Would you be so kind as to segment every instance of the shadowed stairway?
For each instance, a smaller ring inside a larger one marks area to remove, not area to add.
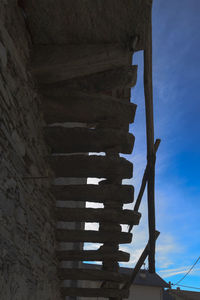
[[[139,224],[140,213],[123,208],[123,204],[132,203],[134,198],[134,188],[130,185],[123,185],[121,180],[133,178],[133,166],[131,162],[120,156],[120,154],[131,154],[134,146],[134,137],[129,131],[129,124],[134,122],[136,105],[130,102],[130,92],[137,79],[137,66],[132,65],[132,58],[134,51],[143,49],[145,42],[145,32],[151,12],[151,1],[104,1],[82,1],[63,1],[51,2],[35,0],[26,4],[24,8],[32,41],[31,71],[36,79],[42,101],[41,106],[46,124],[44,131],[44,135],[51,154],[48,159],[56,178],[100,178],[99,184],[66,184],[52,185],[52,192],[56,200],[63,204],[56,207],[56,216],[57,222],[91,222],[100,224],[98,231],[93,230],[58,228],[56,235],[58,243],[80,243],[85,242],[102,244],[98,250],[59,250],[57,254],[59,261],[102,261],[102,270],[92,270],[60,267],[59,274],[61,280],[80,280],[101,281],[102,285],[98,288],[69,287],[61,286],[62,296],[101,297],[113,299],[127,298],[129,291],[125,289],[120,289],[120,284],[127,280],[126,276],[118,273],[120,262],[129,262],[129,254],[119,250],[119,244],[131,243],[132,233],[122,232],[121,224],[134,225]],[[76,208],[66,207],[68,201],[94,202],[103,204],[103,208]],[[135,44],[135,36],[140,36]]]

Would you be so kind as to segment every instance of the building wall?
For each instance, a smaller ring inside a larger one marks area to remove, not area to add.
[[[48,191],[52,175],[45,160],[48,153],[43,142],[42,129],[43,123],[40,108],[40,100],[33,80],[28,70],[30,36],[28,34],[21,9],[17,5],[17,1],[11,0],[0,0],[0,7],[0,300],[59,300],[59,283],[57,277],[57,262],[55,258],[55,226],[53,214],[55,203]],[[35,179],[29,177],[47,176],[51,178]]]
[[[135,300],[161,300],[163,299],[163,295],[162,288],[159,287],[145,286],[140,285],[142,286],[136,285],[131,287],[129,297],[128,299],[130,300],[134,299]]]
[[[170,289],[166,291],[166,297],[164,298],[171,300],[183,300],[181,299],[190,300],[199,300],[200,298],[200,293],[198,292],[189,291],[177,289]]]
[[[141,285],[132,285],[130,289],[129,298],[126,299],[129,300],[163,300],[163,291],[161,287],[157,287]],[[96,288],[101,286],[101,282],[96,282],[82,281],[82,287]],[[92,297],[86,298],[80,297],[80,300],[104,300],[104,298],[98,297]]]

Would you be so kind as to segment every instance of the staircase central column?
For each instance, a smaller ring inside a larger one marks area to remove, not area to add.
[[[118,274],[119,268],[119,264],[117,259],[115,258],[114,254],[115,252],[116,254],[119,249],[119,244],[115,242],[110,242],[108,239],[100,248],[100,250],[102,250],[106,252],[113,253],[113,259],[104,259],[102,262],[102,269],[106,271],[117,272]],[[106,232],[110,231],[114,233],[115,232],[121,232],[121,226],[119,222],[107,223],[109,222],[100,222],[99,227],[99,231],[104,232],[106,235]],[[107,209],[122,210],[123,205],[124,204],[118,201],[115,201],[115,199],[111,199],[105,203],[104,204],[104,208]],[[111,177],[104,180],[99,183],[101,185],[106,185],[110,184],[115,185],[120,185],[122,184],[122,180],[118,178]],[[119,282],[107,281],[102,283],[102,287],[119,289]],[[119,158],[119,153],[108,152],[107,151],[106,156],[114,159]],[[113,297],[108,298],[112,300],[119,298]]]

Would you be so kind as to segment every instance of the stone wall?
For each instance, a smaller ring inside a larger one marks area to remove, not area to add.
[[[44,159],[48,154],[43,141],[42,130],[43,123],[40,108],[40,101],[34,81],[28,71],[29,51],[31,40],[24,20],[23,11],[17,5],[17,1],[9,0],[0,0],[0,300],[60,300],[57,273],[57,262],[55,258],[55,238],[54,234],[55,226],[53,214],[55,203],[48,191],[52,175]],[[40,179],[31,177],[49,177]]]

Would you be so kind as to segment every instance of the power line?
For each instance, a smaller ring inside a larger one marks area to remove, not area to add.
[[[189,288],[200,290],[200,288],[196,287],[189,286],[176,284],[177,286]]]
[[[192,266],[188,271],[177,283],[173,284],[174,285],[179,285],[180,282],[184,279],[185,279],[185,278],[191,271],[198,262],[200,259],[200,255],[198,258]]]

